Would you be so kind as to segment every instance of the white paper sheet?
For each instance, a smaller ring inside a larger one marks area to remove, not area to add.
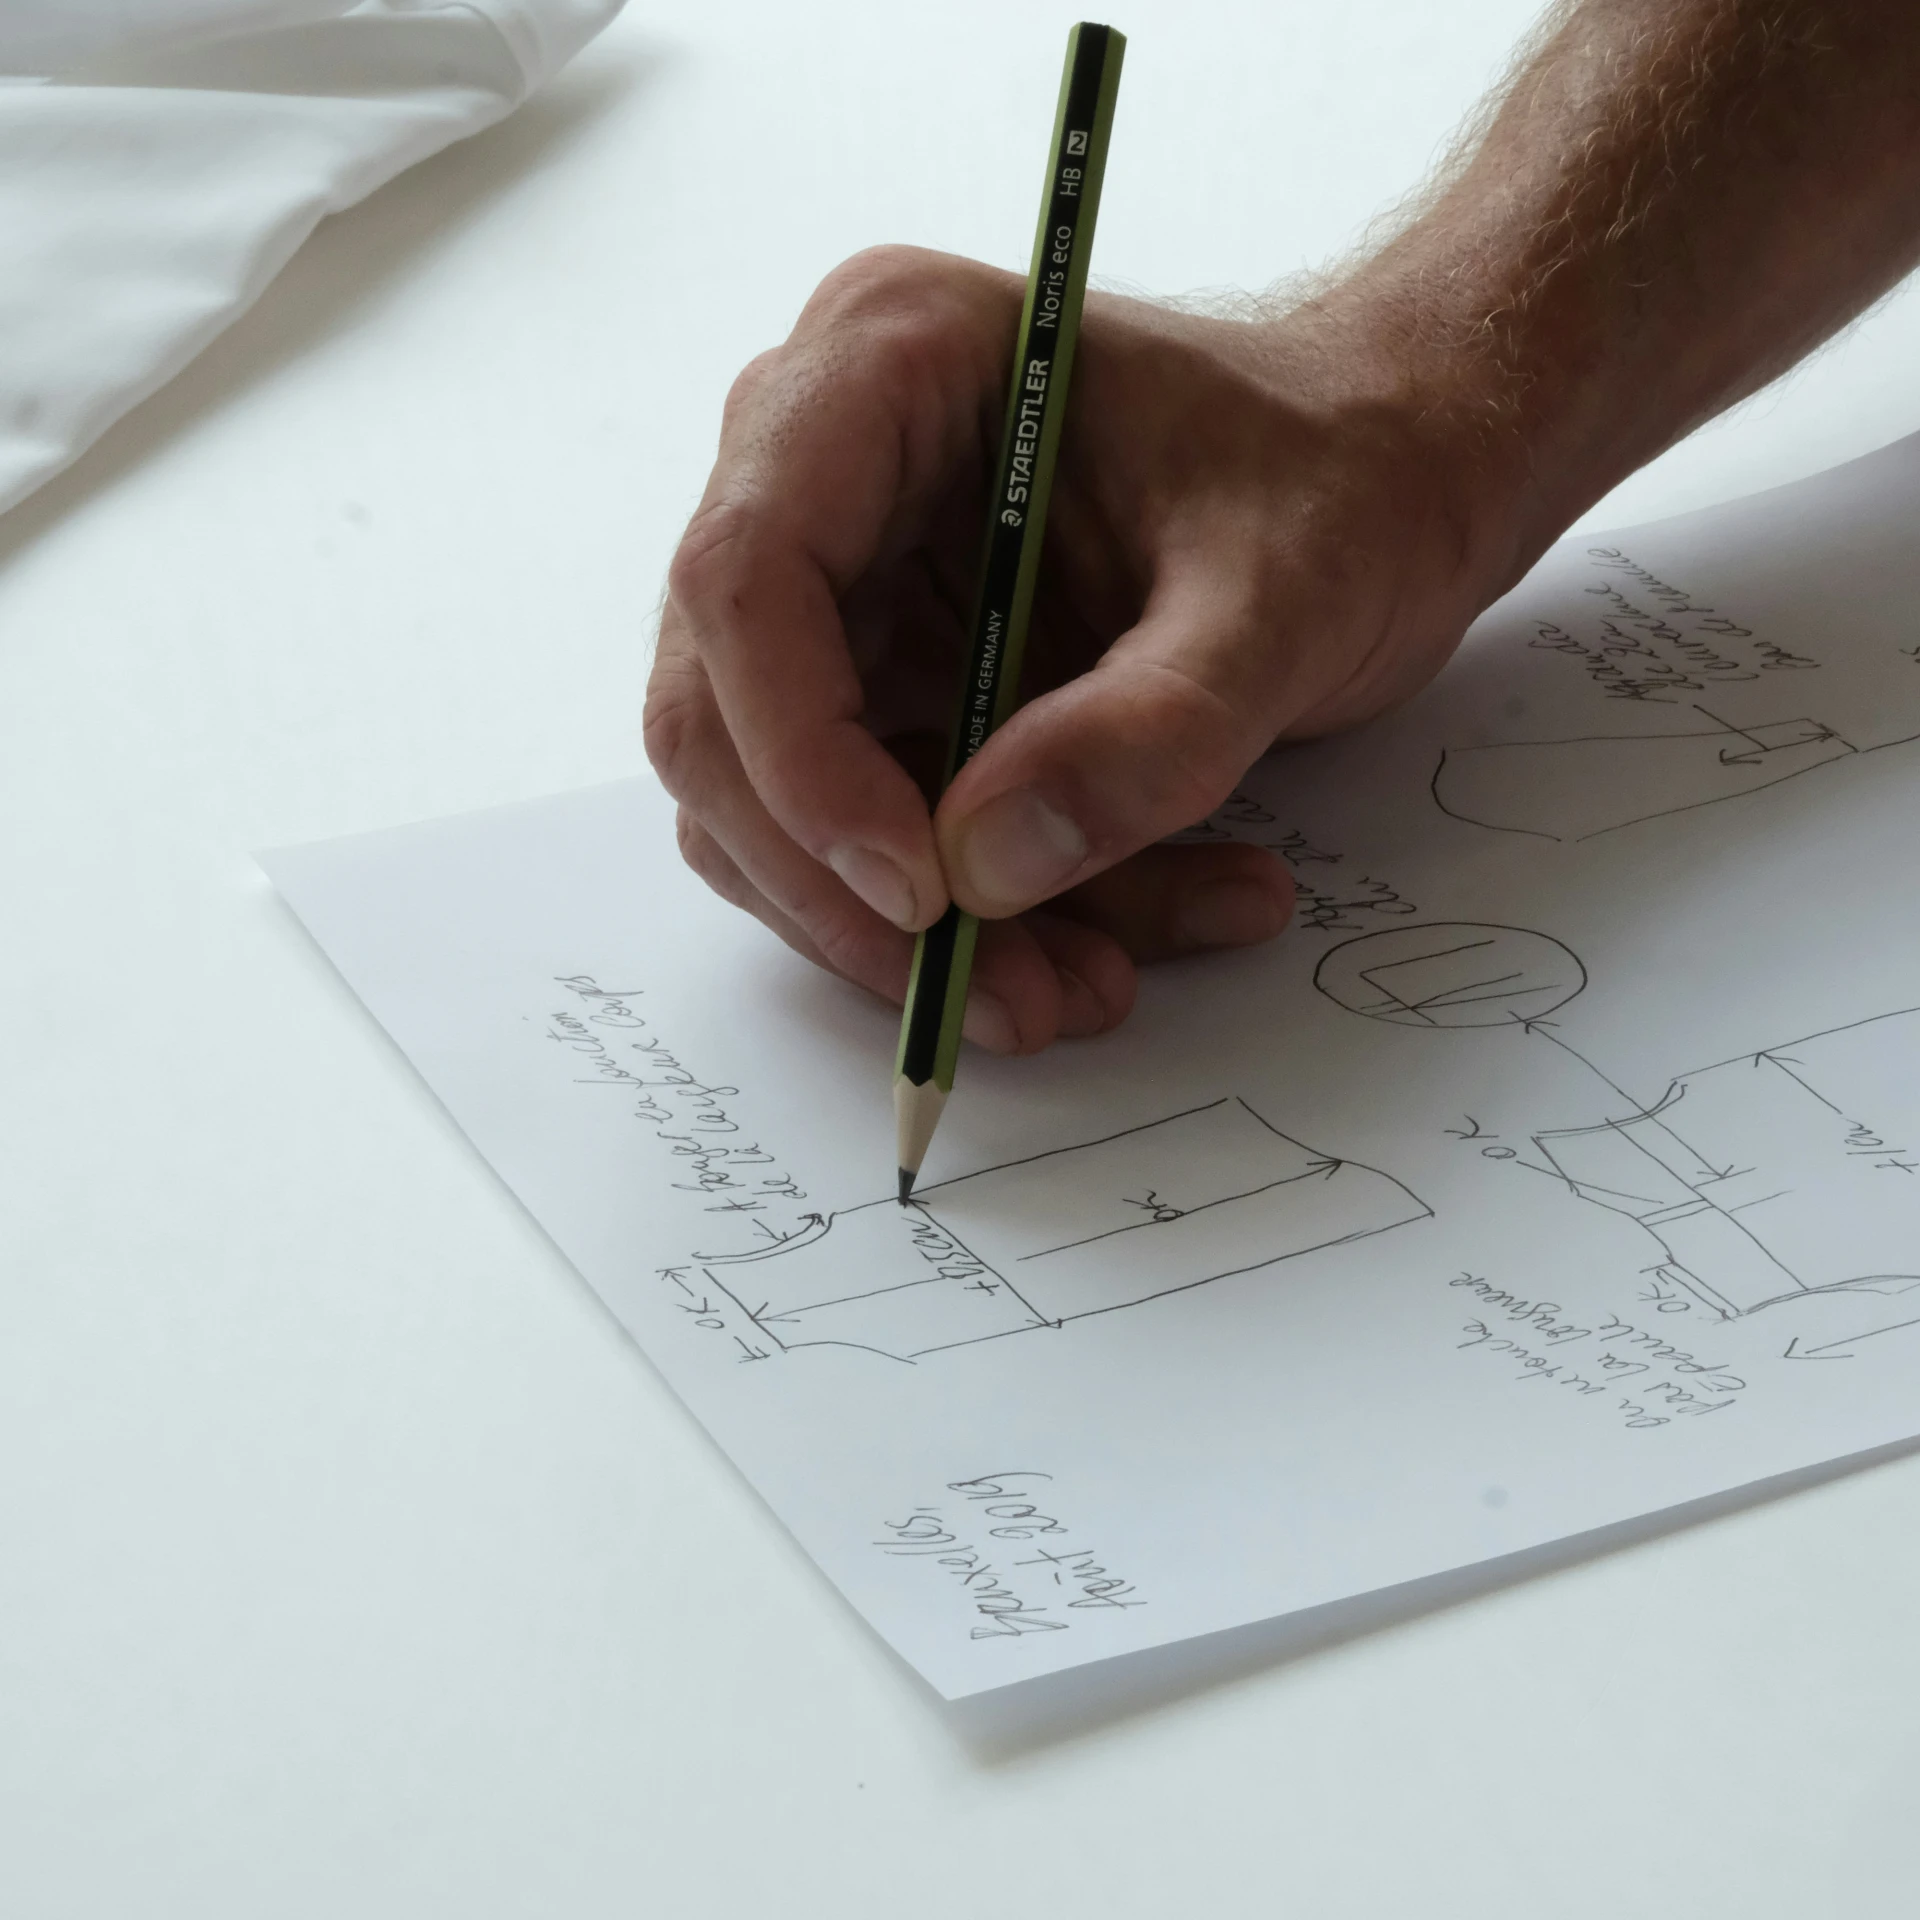
[[[968,1055],[915,1208],[892,1203],[892,1013],[798,963],[679,868],[665,799],[645,780],[267,857],[280,890],[471,1137],[851,1602],[948,1697],[1393,1586],[1920,1433],[1920,720],[1920,439],[1800,485],[1676,521],[1564,545],[1491,614],[1431,692],[1370,731],[1267,761],[1209,827],[1275,848],[1302,886],[1299,924],[1271,949],[1159,970],[1122,1033],[1015,1063]]]

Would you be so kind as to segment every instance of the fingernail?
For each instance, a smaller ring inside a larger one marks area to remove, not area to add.
[[[958,828],[959,887],[988,915],[996,917],[1021,910],[1058,891],[1085,861],[1089,843],[1077,823],[1030,788],[1018,788],[994,798]]]
[[[917,903],[914,890],[904,871],[889,857],[865,847],[854,845],[836,848],[827,855],[827,864],[856,895],[879,915],[899,927],[912,931],[916,921]]]
[[[1012,1054],[1018,1047],[1018,1033],[1009,1009],[997,996],[976,988],[969,991],[963,1019],[963,1036],[992,1054]]]
[[[1288,918],[1287,910],[1271,891],[1255,883],[1236,880],[1222,880],[1205,883],[1193,891],[1176,911],[1174,931],[1178,940],[1197,948],[1244,947],[1265,941],[1280,933]]]
[[[1089,985],[1065,968],[1058,968],[1061,1002],[1058,1031],[1066,1038],[1090,1037],[1103,1031],[1107,1024],[1105,1007]]]

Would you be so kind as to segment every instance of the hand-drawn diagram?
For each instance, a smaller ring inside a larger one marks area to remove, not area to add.
[[[731,1260],[706,1257],[705,1276],[782,1349],[834,1344],[861,1347],[901,1360],[1105,1314],[1430,1218],[1429,1207],[1387,1173],[1321,1153],[1279,1132],[1238,1098],[1225,1099],[1098,1140],[1052,1151],[921,1189],[905,1207],[891,1197],[836,1213],[804,1238]]]
[[[1445,750],[1430,786],[1441,811],[1470,824],[1562,842],[1581,842],[1652,819],[1726,801],[1783,781],[1860,751],[1816,719],[1795,718],[1741,728],[1697,706],[1711,730],[1503,743]]]
[[[1427,923],[1381,931],[1344,942],[1324,955],[1313,977],[1319,991],[1349,1011],[1396,1024],[1446,1028],[1496,1027],[1548,1015],[1578,994],[1588,981],[1585,969],[1569,949],[1547,936],[1524,929],[1464,923]]]
[[[1535,1133],[1534,1144],[1581,1199],[1636,1220],[1662,1247],[1661,1272],[1727,1319],[1821,1292],[1913,1296],[1891,1326],[1878,1309],[1853,1340],[1920,1321],[1920,1088],[1920,1008],[1878,1017],[1680,1075],[1653,1106],[1594,1125]]]
[[[1561,1051],[1598,1082],[1616,1113],[1590,1124],[1537,1131],[1528,1135],[1540,1161],[1501,1157],[1558,1179],[1579,1199],[1637,1222],[1659,1250],[1651,1271],[1724,1320],[1827,1297],[1832,1309],[1816,1342],[1795,1335],[1790,1357],[1835,1354],[1875,1335],[1920,1326],[1920,1007],[1887,1014],[1682,1073],[1654,1103],[1637,1099],[1559,1036],[1548,1014],[1578,993],[1588,977],[1571,951],[1541,933],[1460,923],[1427,923],[1353,938],[1323,957],[1314,982],[1331,1000],[1367,1017],[1413,1027],[1498,1027]]]

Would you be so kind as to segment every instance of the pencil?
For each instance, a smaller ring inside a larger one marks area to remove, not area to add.
[[[975,603],[966,671],[943,784],[948,786],[1014,706],[1076,342],[1125,39],[1111,27],[1081,22],[1070,31],[1053,135],[1050,163],[1020,321]],[[978,921],[953,906],[917,939],[905,1001],[894,1086],[898,1139],[899,1199],[909,1199],[954,1079]]]

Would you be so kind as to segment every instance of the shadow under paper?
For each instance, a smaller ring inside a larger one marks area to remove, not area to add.
[[[948,1723],[977,1761],[989,1765],[1011,1762],[1040,1749],[1066,1742],[1394,1626],[1711,1521],[1826,1484],[1847,1474],[1920,1455],[1920,1440],[1910,1440],[1812,1467],[1526,1550],[1271,1620],[1081,1666],[940,1705]]]

